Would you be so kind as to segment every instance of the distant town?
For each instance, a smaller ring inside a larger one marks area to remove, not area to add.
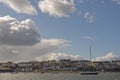
[[[62,71],[62,72],[69,71],[74,72],[89,71],[98,71],[113,72],[120,72],[120,60],[110,61],[93,61],[85,60],[77,61],[73,61],[69,59],[62,59],[58,61],[54,60],[44,61],[38,61],[22,62],[16,62],[18,63],[10,62],[4,62],[2,63],[1,61],[0,66],[0,70],[1,74],[3,72],[47,72],[50,71],[48,72],[52,71],[50,72],[55,71],[59,71],[57,72]]]

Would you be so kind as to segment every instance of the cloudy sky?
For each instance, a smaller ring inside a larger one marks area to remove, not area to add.
[[[120,0],[0,0],[0,61],[16,61],[21,61],[40,60],[55,59],[57,60],[65,58],[67,59],[78,60],[89,59],[89,46],[93,47],[92,48],[92,56],[93,60],[115,60],[120,59],[120,36],[119,38],[120,30]]]

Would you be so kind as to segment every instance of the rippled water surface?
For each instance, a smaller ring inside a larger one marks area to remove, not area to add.
[[[79,73],[75,74],[77,73],[63,73],[55,74],[47,73],[43,74],[37,73],[26,73],[28,74],[22,73],[13,74],[9,73],[0,73],[0,80],[120,80],[120,73],[102,73],[98,75],[80,75]]]

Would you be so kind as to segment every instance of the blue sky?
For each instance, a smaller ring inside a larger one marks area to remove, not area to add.
[[[46,0],[24,0],[27,1],[36,9],[37,13],[35,14],[25,12],[20,9],[22,11],[18,12],[17,9],[14,9],[9,5],[13,3],[7,0],[6,0],[4,1],[0,1],[0,16],[2,17],[8,15],[15,18],[19,21],[25,20],[26,19],[30,19],[34,21],[37,27],[38,29],[39,27],[41,37],[46,39],[55,38],[59,39],[68,40],[70,45],[70,46],[54,51],[56,52],[67,53],[73,55],[79,55],[84,58],[87,59],[89,58],[89,47],[91,44],[92,48],[92,57],[95,58],[97,57],[106,55],[106,54],[111,52],[114,53],[119,56],[120,50],[120,36],[119,38],[120,30],[119,32],[120,28],[120,0],[63,0],[70,4],[65,4],[68,6],[63,6],[63,8],[56,7],[54,10],[52,9],[47,9],[46,5],[42,4],[43,3],[39,4],[41,1],[45,2],[44,3],[48,1],[49,5],[55,4],[55,0],[53,0],[53,3],[50,3],[50,1]],[[59,5],[59,0],[57,4],[56,2],[56,6],[61,6],[63,5]],[[63,9],[68,10],[66,11],[62,10]],[[59,12],[60,10],[63,12]],[[56,11],[53,11],[55,10],[56,8]],[[42,10],[43,7],[43,12]],[[58,14],[61,13],[60,15]]]

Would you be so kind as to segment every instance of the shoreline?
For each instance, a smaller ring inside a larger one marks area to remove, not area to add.
[[[0,72],[0,74],[5,73],[17,74],[22,73],[26,74],[33,73],[48,74],[46,73],[53,74],[63,74],[61,73],[70,74],[80,74],[84,71],[78,71],[80,72],[74,71],[40,71],[38,72]],[[99,73],[99,74],[110,73],[120,73],[120,72],[111,72],[107,71],[103,72],[99,71],[95,71]],[[90,72],[92,71],[87,71]]]

